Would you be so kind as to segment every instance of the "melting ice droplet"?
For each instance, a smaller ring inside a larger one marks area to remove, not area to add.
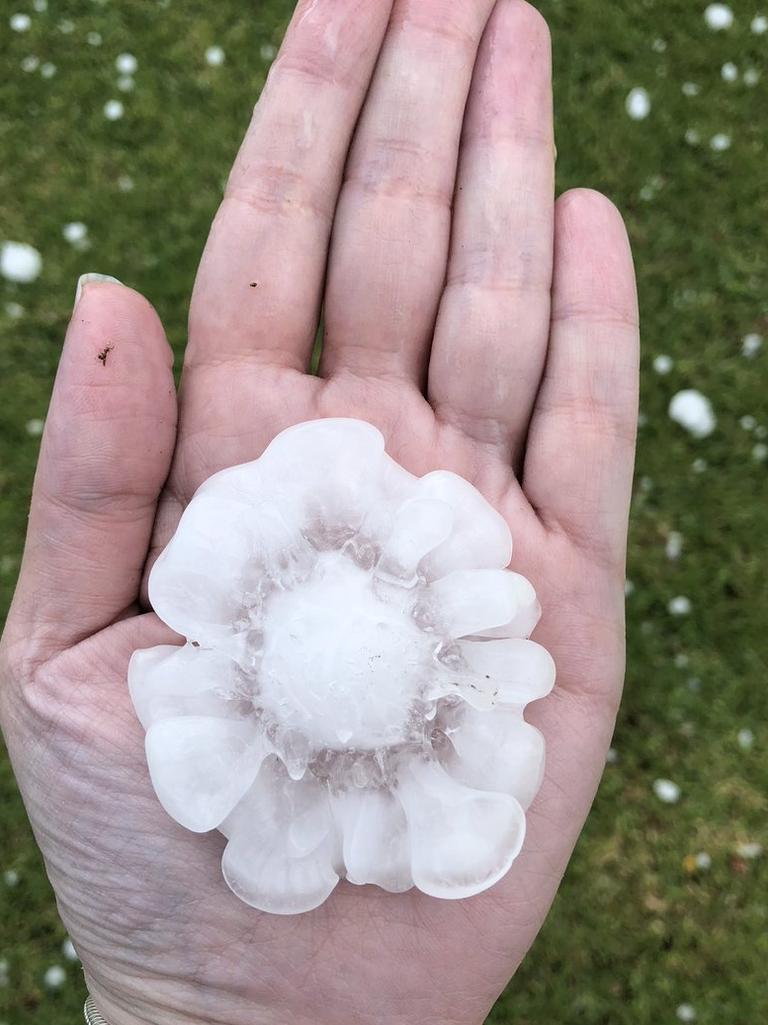
[[[550,693],[555,668],[547,652],[528,638],[541,614],[534,590],[526,579],[508,570],[512,540],[506,523],[470,484],[446,470],[415,478],[386,454],[381,433],[361,420],[322,420],[292,427],[275,439],[258,461],[218,472],[198,490],[150,577],[150,597],[157,614],[188,643],[134,652],[129,669],[130,696],[145,730],[148,763],[155,790],[168,814],[197,833],[218,828],[228,839],[222,869],[229,886],[243,901],[268,912],[291,915],[319,906],[341,879],[400,892],[415,886],[438,898],[462,898],[485,890],[505,874],[523,844],[526,810],[541,783],[544,757],[543,739],[523,718],[524,705]]]

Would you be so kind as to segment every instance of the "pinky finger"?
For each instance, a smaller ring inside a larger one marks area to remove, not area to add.
[[[563,195],[556,205],[552,325],[546,366],[529,431],[523,481],[524,491],[546,527],[564,534],[594,556],[623,570],[636,436],[638,403],[639,331],[636,289],[631,250],[622,218],[612,203],[600,194],[587,190],[574,190]]]

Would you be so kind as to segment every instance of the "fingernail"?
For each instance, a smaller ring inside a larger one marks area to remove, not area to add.
[[[77,283],[74,306],[76,308],[82,296],[83,289],[85,285],[91,282],[110,282],[118,284],[123,283],[113,276],[92,272],[80,276]]]

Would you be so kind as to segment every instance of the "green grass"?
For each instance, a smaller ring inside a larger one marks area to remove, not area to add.
[[[725,33],[709,31],[701,14],[706,0],[541,0],[554,34],[560,189],[585,183],[606,191],[625,212],[637,256],[644,323],[643,413],[630,562],[628,682],[611,765],[555,907],[534,949],[490,1019],[498,1025],[644,1025],[675,1021],[679,1004],[693,1004],[699,1025],[758,1022],[768,1006],[768,861],[735,855],[745,840],[768,844],[768,695],[765,660],[767,464],[752,454],[761,439],[739,424],[746,414],[768,427],[767,347],[751,360],[740,354],[743,335],[768,332],[768,201],[764,109],[768,100],[768,37],[748,28],[758,0],[734,0],[735,25]],[[44,274],[32,285],[0,284],[0,599],[5,608],[14,585],[38,441],[26,431],[27,421],[43,418],[78,274],[90,269],[114,274],[145,292],[159,309],[178,354],[183,348],[187,296],[211,214],[268,64],[259,49],[279,41],[290,0],[266,0],[254,5],[146,0],[50,0],[46,13],[32,13],[31,0],[0,0],[3,83],[0,87],[0,236],[31,242],[45,255]],[[62,1025],[79,1021],[83,987],[78,968],[61,957],[64,934],[11,774],[0,758],[0,961],[8,961],[6,986],[0,970],[0,1025]],[[719,428],[708,440],[695,442],[672,424],[665,412],[672,394],[686,386],[700,388],[714,402]],[[139,57],[136,88],[123,96],[115,87],[114,57],[125,50]],[[654,105],[646,121],[630,121],[623,106],[629,89],[646,86]],[[81,254],[62,238],[62,225],[80,219],[88,225],[91,249]],[[764,72],[757,85],[724,82],[719,69],[725,61]],[[665,806],[651,792],[658,777],[671,778],[683,789],[679,804]],[[45,970],[64,963],[68,981],[55,993],[43,985]],[[53,78],[20,68],[30,54],[57,66]],[[674,619],[666,607],[676,594],[692,599],[691,615]],[[125,118],[109,123],[101,111],[109,97],[125,102]],[[684,535],[682,556],[671,562],[664,552],[670,530]],[[24,34],[8,29],[9,16],[29,9],[33,26]],[[211,43],[227,51],[223,67],[209,67],[202,56]],[[686,857],[704,851],[712,858],[710,869],[690,872]],[[733,145],[717,154],[707,144],[714,133],[729,133]],[[661,353],[675,360],[668,376],[655,374],[651,361]],[[743,728],[754,731],[754,746],[744,751],[736,738]],[[683,82],[700,85],[698,96],[684,96]],[[15,888],[2,882],[9,869],[19,873]],[[88,45],[87,33],[100,32],[102,46]],[[689,128],[699,133],[700,144],[685,142]]]

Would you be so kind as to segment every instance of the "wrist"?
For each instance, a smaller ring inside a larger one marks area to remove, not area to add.
[[[89,995],[84,1006],[84,1016],[86,1025],[110,1025],[97,1008],[92,996]]]
[[[221,993],[215,996],[212,992],[204,996],[198,991],[195,995],[178,990],[173,983],[162,993],[154,989],[151,1000],[146,999],[143,987],[131,987],[130,995],[102,988],[89,980],[86,974],[88,994],[84,1007],[83,1021],[88,1025],[214,1025],[278,1025],[277,1019],[261,1012],[254,1006],[229,1010],[222,1008]],[[206,1013],[205,1008],[214,1004],[214,998],[217,1006]],[[284,1025],[284,1018],[278,1024]]]

